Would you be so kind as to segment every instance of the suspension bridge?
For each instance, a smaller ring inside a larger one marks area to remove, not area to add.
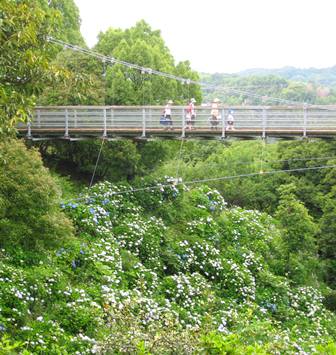
[[[224,105],[219,107],[219,115],[215,123],[211,118],[211,105],[202,105],[196,108],[196,117],[191,127],[186,120],[186,106],[172,106],[171,111],[172,123],[168,125],[161,120],[163,106],[54,106],[36,107],[31,120],[26,124],[21,123],[18,127],[18,134],[32,140],[64,139],[69,140],[81,140],[93,138],[102,138],[107,140],[124,139],[144,140],[149,139],[219,139],[223,140],[231,137],[241,139],[251,139],[260,137],[264,139],[268,137],[289,139],[302,138],[332,138],[336,136],[336,106],[317,106],[291,101],[286,99],[266,96],[267,99],[283,106],[246,106],[228,107]],[[102,62],[104,66],[117,64],[125,67],[129,70],[134,70],[145,76],[155,75],[174,80],[190,88],[190,85],[197,85],[204,88],[218,89],[218,87],[150,68],[131,63],[62,41],[51,37],[47,37],[49,43],[92,57]],[[250,96],[264,100],[265,97],[252,92],[226,87],[222,88],[238,95]],[[228,112],[234,110],[234,127],[228,124]]]
[[[193,127],[188,127],[186,120],[186,106],[172,106],[172,126],[167,126],[159,122],[164,107],[160,106],[54,106],[36,107],[31,122],[18,125],[18,134],[29,139],[36,140],[61,139],[74,140],[81,140],[95,138],[103,138],[108,140],[121,139],[182,139],[186,138],[205,139],[224,139],[232,137],[240,139],[248,139],[273,137],[287,139],[304,137],[319,138],[332,138],[336,136],[336,106],[254,106],[220,107],[220,116],[216,125],[212,124],[210,118],[211,107],[207,105],[196,107],[196,117]],[[234,128],[228,126],[227,119],[229,109],[234,111]]]

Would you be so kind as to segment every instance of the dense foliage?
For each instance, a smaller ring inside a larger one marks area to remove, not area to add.
[[[1,172],[0,179],[0,248],[7,248],[18,254],[24,260],[29,263],[34,262],[31,258],[30,251],[37,251],[51,245],[56,245],[63,242],[61,241],[71,234],[71,224],[59,210],[57,205],[60,197],[60,189],[55,183],[45,167],[44,168],[39,155],[35,150],[28,151],[22,142],[11,140],[6,140],[0,143],[0,168]]]
[[[67,81],[61,81],[46,88],[40,99],[41,104],[91,104],[104,103],[110,105],[150,105],[165,104],[168,99],[172,99],[175,104],[186,104],[192,96],[200,103],[202,96],[199,86],[191,84],[181,84],[173,80],[151,74],[151,70],[143,72],[117,64],[105,63],[86,55],[68,50],[61,52],[56,60],[56,64],[63,64],[72,74]],[[141,66],[195,80],[199,79],[198,74],[192,70],[188,61],[175,64],[173,58],[161,37],[160,31],[152,29],[143,19],[130,29],[125,30],[109,28],[105,33],[99,33],[98,42],[94,49],[98,52],[127,62],[137,64]]]
[[[62,246],[50,247],[48,252],[35,253],[35,263],[31,266],[21,259],[10,248],[2,247],[0,287],[1,332],[12,340],[8,345],[4,337],[1,346],[16,346],[18,351],[25,349],[30,353],[89,353],[93,352],[164,353],[184,353],[208,351],[244,353],[290,353],[298,351],[317,352],[321,349],[333,349],[335,315],[325,309],[322,303],[323,297],[318,289],[288,279],[283,272],[287,264],[285,236],[271,217],[258,211],[229,208],[219,192],[205,186],[191,189],[181,184],[175,185],[175,179],[141,181],[141,188],[133,192],[130,186],[102,183],[84,192],[78,200],[62,205],[63,209],[74,222],[77,238],[63,241]]]
[[[104,54],[123,60],[156,70],[177,75],[194,80],[198,80],[198,74],[190,68],[190,64],[188,61],[175,64],[173,58],[161,37],[160,31],[154,31],[146,22],[141,20],[133,27],[124,31],[120,29],[109,28],[105,33],[99,33],[98,42],[95,49]],[[173,80],[150,74],[150,72],[143,73],[117,65],[107,67],[106,74],[107,95],[106,100],[106,104],[164,104],[168,99],[172,99],[175,104],[186,104],[191,97],[195,97],[198,102],[201,102],[201,92],[199,86],[193,85],[181,85]]]
[[[247,208],[262,210],[272,214],[277,213],[279,218],[286,229],[299,228],[297,221],[304,221],[303,226],[311,231],[310,235],[314,235],[314,241],[303,239],[306,234],[304,229],[295,232],[313,253],[316,244],[315,252],[325,264],[319,272],[323,270],[325,280],[335,289],[334,253],[335,249],[335,220],[334,216],[335,208],[334,198],[335,194],[335,167],[335,142],[317,141],[308,141],[272,143],[267,144],[263,141],[233,142],[222,145],[215,142],[200,143],[192,142],[185,143],[180,154],[167,158],[163,164],[156,169],[153,175],[157,177],[165,175],[177,174],[176,161],[178,157],[178,175],[186,181],[218,178],[220,179],[208,182],[212,187],[218,189],[230,205],[237,205]],[[293,203],[293,207],[298,209],[296,220],[287,216],[286,208]],[[293,172],[280,172],[286,170],[311,168],[320,166],[328,168]],[[303,204],[297,205],[296,200],[299,197]],[[283,205],[283,209],[279,211],[279,201]],[[250,174],[255,174],[255,176],[243,177]],[[316,265],[311,264],[311,268],[315,269]],[[295,254],[299,253],[299,249],[295,249]],[[224,177],[236,176],[236,178],[226,178]]]
[[[299,68],[291,67],[287,66],[282,68],[276,69],[250,69],[239,72],[239,76],[260,76],[275,75],[279,77],[293,81],[319,84],[328,87],[336,88],[336,66],[325,68],[317,69],[319,68]]]
[[[295,78],[288,78],[277,73],[258,75],[252,73],[248,76],[237,74],[224,74],[216,73],[214,74],[202,74],[201,78],[203,82],[211,84],[212,90],[205,90],[203,98],[204,102],[211,102],[214,97],[220,98],[222,102],[228,105],[275,105],[284,104],[283,100],[301,105],[304,103],[315,104],[334,104],[336,101],[336,89],[335,85],[323,85],[316,81],[302,81]]]
[[[30,110],[36,102],[37,95],[41,93],[46,83],[60,75],[65,76],[62,69],[52,65],[51,60],[57,54],[57,49],[49,45],[47,40],[48,36],[62,33],[61,37],[82,43],[83,41],[79,29],[78,10],[74,4],[73,0],[59,0],[55,1],[39,0],[22,0],[18,1],[2,0],[0,6],[0,45],[1,49],[0,58],[0,133],[6,133],[20,121],[29,121]]]

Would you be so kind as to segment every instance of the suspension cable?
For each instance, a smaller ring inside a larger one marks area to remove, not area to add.
[[[260,165],[260,172],[263,173],[264,165],[264,158],[266,147],[267,142],[266,139],[262,139],[261,142],[261,148]]]
[[[91,188],[93,183],[96,171],[100,157],[102,150],[105,139],[104,137],[102,140],[102,141],[98,155],[95,165],[95,166],[90,182],[89,188]]]
[[[179,177],[179,170],[182,157],[182,152],[184,141],[184,139],[182,139],[181,142],[179,153],[177,164],[176,175],[176,181],[178,181]]]
[[[302,168],[288,169],[274,170],[262,172],[257,172],[242,174],[227,176],[218,177],[212,178],[200,179],[192,180],[184,182],[173,179],[172,183],[166,184],[156,184],[156,185],[139,188],[133,188],[126,190],[112,192],[108,195],[120,195],[144,191],[150,191],[158,189],[180,185],[191,185],[201,183],[229,180],[243,178],[248,177],[261,176],[272,175],[282,173],[299,172],[325,169],[336,168],[336,165],[324,165],[322,166],[308,167]],[[99,196],[87,196],[68,200],[68,202],[73,201],[78,201],[97,198]]]
[[[303,161],[312,160],[312,161],[319,160],[323,160],[336,159],[336,156],[325,156],[323,157],[316,157],[298,158],[286,159],[274,160],[270,160],[264,159],[264,163],[274,164],[275,163],[282,163],[299,161]],[[244,161],[230,162],[231,165],[251,165],[261,161],[259,160],[254,160],[256,161],[252,161],[248,162]]]
[[[66,49],[71,49],[71,50],[80,52],[106,62],[106,63],[119,64],[125,66],[129,68],[138,70],[141,72],[146,72],[178,81],[188,85],[193,84],[208,88],[216,89],[221,88],[224,90],[232,92],[236,94],[244,95],[248,96],[262,99],[266,99],[277,102],[285,104],[294,105],[299,105],[308,106],[308,104],[304,102],[289,100],[281,98],[264,95],[259,95],[254,92],[245,90],[241,90],[230,87],[211,85],[207,83],[193,80],[189,78],[185,78],[168,73],[159,71],[151,68],[145,67],[132,63],[125,61],[93,51],[76,45],[70,44],[61,40],[48,36],[47,39],[48,42],[62,46]]]

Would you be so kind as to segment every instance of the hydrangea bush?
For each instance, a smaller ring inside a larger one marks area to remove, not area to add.
[[[0,347],[13,346],[7,339],[12,339],[16,349],[24,353],[76,354],[118,352],[139,353],[197,353],[211,351],[215,353],[310,353],[333,349],[335,336],[335,315],[325,309],[320,291],[310,286],[298,286],[288,280],[277,265],[281,265],[281,234],[270,216],[259,212],[228,207],[219,192],[204,186],[190,189],[174,179],[167,179],[145,183],[141,188],[104,182],[84,191],[78,199],[62,205],[62,209],[72,220],[76,230],[76,237],[44,255],[36,255],[37,261],[33,267],[18,263],[5,249],[1,250],[0,279],[0,335],[4,337]]]

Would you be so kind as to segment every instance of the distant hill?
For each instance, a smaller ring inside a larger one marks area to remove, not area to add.
[[[276,69],[270,69],[258,68],[245,70],[235,74],[215,73],[211,74],[201,73],[200,77],[203,82],[209,83],[209,87],[203,86],[203,102],[211,102],[213,98],[217,97],[224,103],[231,105],[269,104],[270,105],[279,104],[283,99],[300,103],[323,104],[336,104],[336,66],[329,68],[319,69],[315,68],[303,69],[292,67],[287,67]]]
[[[308,82],[312,82],[316,84],[320,84],[324,86],[332,87],[336,87],[336,65],[332,67],[319,69],[315,68],[302,69],[289,66],[281,68],[275,69],[256,68],[252,69],[247,69],[236,74],[244,77],[251,76],[262,76],[275,75],[282,78],[293,81]]]

